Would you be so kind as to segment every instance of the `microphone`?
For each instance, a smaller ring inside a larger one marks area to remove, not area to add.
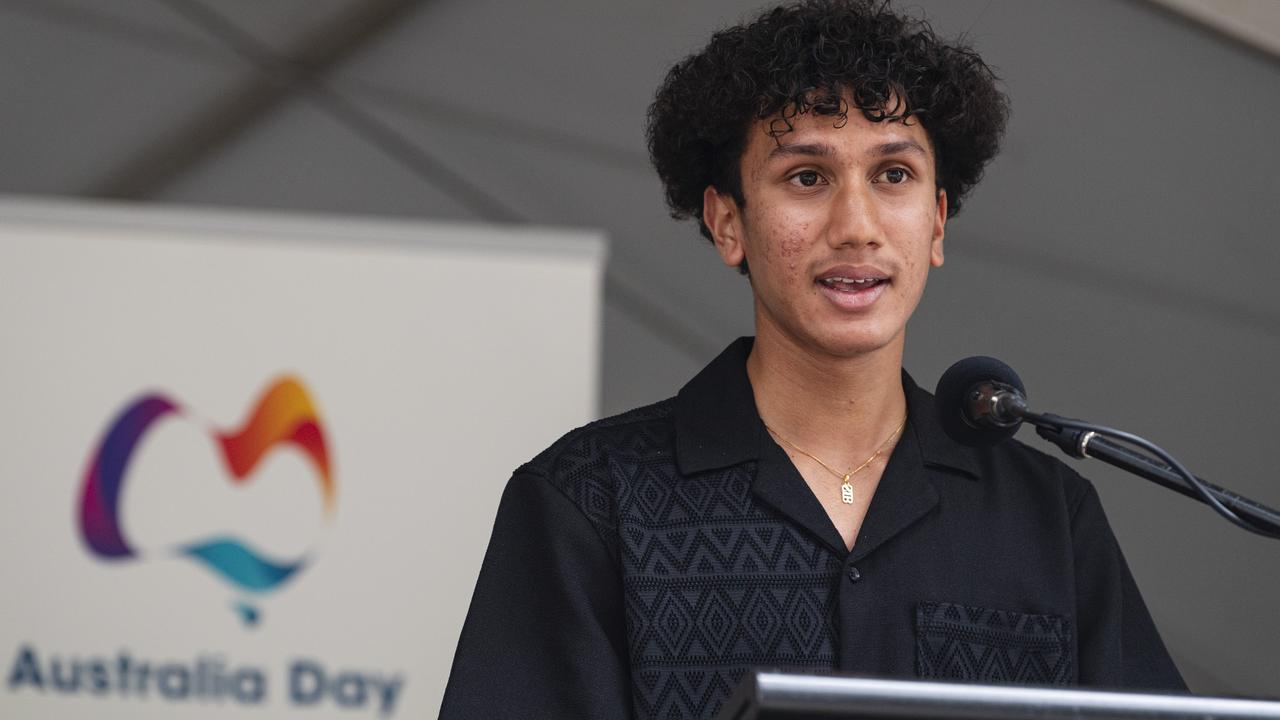
[[[1017,431],[1027,410],[1025,387],[1016,372],[1003,362],[991,357],[975,356],[956,362],[943,374],[937,385],[935,403],[944,431],[956,441],[969,446],[993,445],[1013,436]]]

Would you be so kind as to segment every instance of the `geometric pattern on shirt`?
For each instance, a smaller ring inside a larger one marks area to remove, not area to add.
[[[916,622],[917,672],[921,678],[992,682],[1007,682],[1043,685],[1067,685],[1074,682],[1070,620],[1057,615],[1039,615],[941,602],[924,602],[917,605]]]
[[[554,466],[544,472],[583,512],[618,559],[623,578],[634,707],[638,717],[712,718],[747,668],[757,666],[826,671],[837,667],[836,591],[842,565],[832,553],[755,501],[749,489],[755,468],[747,464],[683,477],[675,470],[669,400],[591,425],[591,433],[572,433],[554,451]]]

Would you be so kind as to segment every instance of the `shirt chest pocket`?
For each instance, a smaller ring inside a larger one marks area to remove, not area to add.
[[[923,602],[916,607],[916,667],[919,678],[989,682],[1007,682],[1046,685],[1065,685],[1074,683],[1075,673],[1070,619],[1055,615],[1041,615],[939,602]]]

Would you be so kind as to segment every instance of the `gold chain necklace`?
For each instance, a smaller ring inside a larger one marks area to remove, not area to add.
[[[878,458],[889,444],[898,436],[905,426],[906,416],[890,436],[883,442],[873,454],[858,466],[842,474],[832,468],[815,456],[807,452],[788,440],[766,424],[766,429],[786,445],[816,462],[823,468],[842,481],[841,490],[841,499],[844,504],[853,504],[853,487],[851,483],[851,477],[868,466]]]

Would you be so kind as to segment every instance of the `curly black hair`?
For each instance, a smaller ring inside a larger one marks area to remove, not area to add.
[[[712,238],[702,216],[704,188],[712,185],[745,206],[739,167],[748,128],[757,121],[772,119],[767,132],[776,139],[792,129],[791,119],[804,112],[832,116],[836,126],[848,120],[845,92],[868,121],[919,119],[934,146],[937,186],[948,194],[948,218],[958,212],[967,193],[980,180],[985,166],[996,154],[1009,116],[1008,100],[997,86],[997,77],[972,48],[959,44],[943,44],[925,21],[894,14],[885,0],[807,0],[768,11],[750,23],[716,33],[704,50],[677,63],[667,75],[649,109],[646,132],[650,157],[665,187],[666,198],[673,218],[698,218],[703,237]]]

